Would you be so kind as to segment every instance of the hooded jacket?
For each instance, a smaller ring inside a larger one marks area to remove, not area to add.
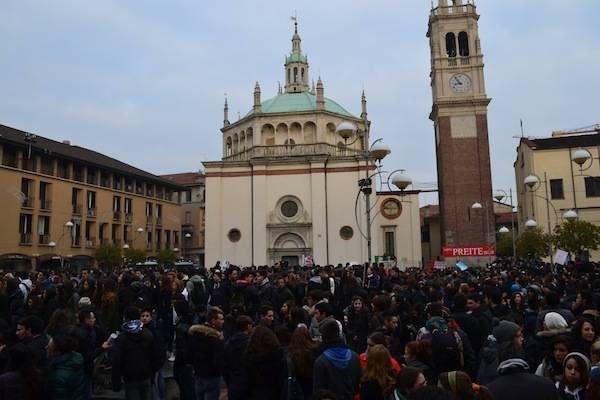
[[[119,390],[122,377],[124,382],[137,381],[142,381],[151,378],[156,371],[162,366],[157,364],[159,364],[160,355],[158,354],[153,335],[149,330],[144,328],[142,322],[138,320],[132,320],[123,324],[121,332],[115,341],[111,352],[112,358],[112,375],[113,389]]]
[[[78,353],[74,352],[70,352],[65,354],[49,359],[49,366],[51,385],[54,399],[82,400],[85,398],[84,363],[84,358]]]
[[[499,377],[487,385],[495,400],[529,400],[534,399],[555,400],[559,399],[559,395],[552,381],[546,378],[540,377],[530,373],[528,364],[523,359],[517,358],[506,360],[500,363],[497,370]]]
[[[313,394],[322,389],[327,389],[332,391],[338,395],[339,400],[351,400],[358,393],[360,380],[362,372],[359,357],[356,353],[346,347],[338,340],[331,343],[323,343],[323,352],[317,359],[314,365],[313,380]]]
[[[223,334],[214,328],[206,324],[197,324],[190,327],[188,332],[191,336],[189,357],[188,362],[193,365],[195,374],[197,376],[208,378],[216,378],[221,376],[223,372],[224,362],[224,345]]]

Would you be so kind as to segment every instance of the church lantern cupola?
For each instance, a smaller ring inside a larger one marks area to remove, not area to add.
[[[296,20],[294,24],[295,26],[294,33],[292,37],[292,50],[289,56],[286,57],[285,64],[285,93],[297,93],[309,91],[308,61],[306,55],[302,54],[301,47],[301,40],[297,28],[298,24]]]

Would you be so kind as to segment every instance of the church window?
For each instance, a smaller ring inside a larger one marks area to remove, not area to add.
[[[456,57],[456,38],[454,33],[450,32],[446,34],[446,50],[448,57]]]
[[[298,212],[298,205],[295,201],[291,200],[287,200],[282,203],[281,208],[281,212],[285,217],[290,218],[294,217]]]
[[[287,70],[287,82],[290,83],[290,78],[291,70],[289,67]]]
[[[226,152],[225,156],[227,157],[232,155],[233,150],[232,149],[232,145],[231,138],[227,138],[226,145]]]
[[[235,229],[235,228],[229,231],[227,236],[230,241],[234,243],[239,241],[241,238],[241,233],[239,229]]]
[[[298,68],[296,67],[294,67],[294,80],[293,80],[295,84],[297,82],[298,72]]]
[[[340,230],[340,232],[339,233],[341,238],[345,240],[350,240],[353,236],[353,232],[354,234],[352,227],[348,226],[343,226]]]
[[[468,35],[466,32],[462,31],[463,32],[460,32],[458,36],[459,52],[460,56],[466,57],[469,56],[469,48]]]
[[[301,81],[304,82],[304,68],[301,68]]]

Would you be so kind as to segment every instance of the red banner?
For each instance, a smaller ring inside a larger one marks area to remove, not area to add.
[[[480,256],[485,257],[492,257],[496,255],[496,246],[443,246],[442,251],[444,257],[476,257]]]

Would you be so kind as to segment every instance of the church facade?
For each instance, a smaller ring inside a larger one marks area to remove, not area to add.
[[[204,162],[206,173],[206,266],[212,266],[218,261],[241,265],[270,265],[283,260],[294,266],[313,262],[320,265],[352,262],[361,263],[368,259],[364,195],[359,193],[358,181],[375,173],[375,166],[364,158],[369,145],[367,106],[364,92],[361,99],[361,116],[354,116],[338,103],[324,96],[324,86],[319,76],[316,87],[309,85],[309,62],[301,47],[301,40],[296,27],[292,39],[292,48],[284,64],[285,84],[273,98],[262,101],[260,84],[255,84],[253,109],[236,122],[229,122],[227,100],[225,104],[222,132],[223,153],[221,160]],[[418,191],[393,191],[373,178],[371,201],[372,255],[396,259],[399,266],[420,266],[421,260]],[[336,127],[343,122],[349,122],[359,129],[345,141],[336,133]]]

